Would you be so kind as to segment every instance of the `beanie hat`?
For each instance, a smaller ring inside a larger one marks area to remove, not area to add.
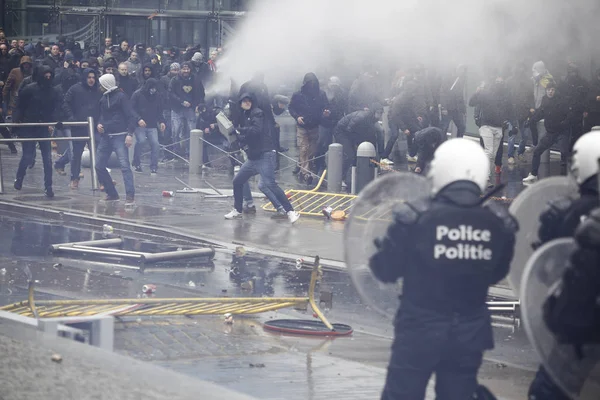
[[[107,91],[107,93],[112,91],[116,89],[117,88],[116,83],[116,81],[114,75],[110,74],[104,74],[99,78],[99,82],[102,87]]]
[[[179,63],[178,63],[175,62],[170,65],[170,69],[171,71],[175,70],[179,70],[181,68]]]
[[[203,59],[203,55],[199,52],[195,52],[191,59],[191,60],[195,62],[201,62]]]
[[[65,61],[74,61],[74,55],[71,53],[69,53],[65,55],[64,58]]]

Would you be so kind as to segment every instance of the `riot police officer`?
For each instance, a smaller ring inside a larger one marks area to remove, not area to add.
[[[578,185],[580,197],[577,199],[563,198],[550,202],[540,216],[541,225],[538,234],[541,244],[559,238],[573,236],[577,227],[581,221],[582,217],[587,216],[598,204],[598,160],[600,156],[600,131],[593,131],[583,135],[574,143],[572,162],[570,170]],[[568,400],[569,398],[553,381],[545,369],[541,366],[538,371],[535,378],[530,387],[529,400]]]
[[[394,210],[394,219],[385,237],[375,240],[377,251],[370,259],[370,269],[381,282],[392,283],[403,277],[403,294],[395,322],[395,335],[385,388],[381,399],[424,399],[427,384],[432,374],[436,373],[436,391],[438,399],[470,399],[477,388],[477,374],[485,350],[493,348],[493,339],[490,316],[486,304],[487,288],[507,276],[513,253],[517,223],[504,208],[494,203],[485,203],[481,193],[486,187],[489,170],[489,161],[480,146],[466,139],[452,139],[441,144],[436,150],[427,176],[431,184],[431,195],[418,201],[403,204]]]

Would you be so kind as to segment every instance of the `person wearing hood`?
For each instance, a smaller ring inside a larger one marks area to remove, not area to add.
[[[11,70],[2,91],[3,95],[3,101],[7,108],[6,115],[11,115],[16,108],[17,104],[18,91],[21,84],[25,77],[31,76],[33,67],[32,59],[28,56],[24,56],[21,60],[20,66]]]
[[[161,98],[161,93],[159,89],[159,81],[153,78],[149,78],[144,82],[143,86],[134,93],[131,99],[132,106],[134,110],[146,122],[146,127],[136,127],[135,131],[136,141],[134,149],[133,163],[132,164],[136,172],[143,173],[140,160],[142,148],[148,141],[151,149],[150,166],[151,175],[155,175],[157,172],[160,147],[157,128],[160,129],[161,134],[165,132],[166,127],[163,111],[164,102]]]
[[[243,205],[245,199],[247,209],[253,209],[252,198],[248,181],[254,175],[260,175],[259,188],[277,209],[280,205],[287,214],[289,220],[293,225],[301,216],[295,211],[286,195],[278,185],[275,179],[275,162],[276,154],[270,132],[266,127],[263,111],[257,107],[257,103],[251,94],[245,93],[240,96],[239,106],[242,110],[242,116],[236,126],[237,138],[247,155],[248,160],[243,163],[233,180],[234,202],[234,207],[232,211],[225,215],[225,219],[242,219]]]
[[[136,77],[129,74],[127,63],[120,63],[118,67],[118,72],[119,73],[115,74],[118,87],[130,98],[138,87],[138,82]]]
[[[160,61],[159,57],[155,54],[152,54],[149,58],[149,63],[153,70],[153,76],[157,79],[159,79],[161,72],[161,68]]]
[[[570,128],[570,149],[573,145],[583,133],[583,118],[586,106],[586,102],[589,90],[589,83],[581,76],[579,66],[574,62],[569,62],[567,69],[567,75],[563,81],[558,85],[557,89],[562,95],[569,106],[571,115],[569,122]]]
[[[268,88],[264,82],[264,75],[261,71],[254,74],[251,80],[244,83],[239,90],[238,97],[245,93],[250,93],[256,99],[257,107],[261,109],[265,118],[266,128],[271,130],[271,136],[273,137],[275,149],[280,152],[288,151],[286,149],[282,149],[280,145],[280,128],[275,119],[271,105],[271,99],[269,93]],[[233,119],[241,118],[241,114],[232,118]]]
[[[103,93],[100,103],[100,114],[97,125],[97,131],[100,137],[97,150],[97,156],[96,171],[99,182],[104,188],[107,195],[105,201],[116,201],[120,199],[112,179],[107,169],[109,158],[114,151],[117,155],[122,173],[126,194],[126,205],[132,205],[134,201],[135,191],[133,174],[130,165],[128,148],[133,144],[132,131],[135,126],[146,128],[146,123],[132,107],[129,99],[125,93],[117,86],[115,78],[112,74],[104,74],[99,78],[100,88]]]
[[[56,120],[56,112],[62,101],[58,90],[53,87],[54,72],[47,66],[43,66],[38,72],[34,83],[24,88],[17,99],[17,106],[15,110],[14,122],[21,123],[30,123],[51,122]],[[45,194],[49,199],[55,196],[52,188],[52,163],[51,144],[48,140],[38,142],[43,161]],[[14,185],[15,190],[21,190],[27,168],[31,165],[36,149],[36,141],[22,142],[22,156],[18,168]],[[44,138],[50,137],[50,127],[42,126],[20,128],[20,136],[33,138],[37,137]]]
[[[326,109],[319,128],[319,137],[317,145],[317,152],[316,156],[318,157],[315,161],[317,173],[320,175],[326,167],[324,155],[327,153],[329,146],[333,140],[334,130],[339,121],[345,116],[347,108],[348,99],[348,95],[341,85],[341,81],[336,75],[329,78],[325,92],[330,106]]]
[[[484,144],[484,150],[490,161],[490,171],[493,164],[496,168],[496,174],[500,173],[502,167],[495,164],[498,150],[502,143],[504,129],[508,127],[514,116],[510,93],[502,75],[497,73],[493,84],[486,86],[481,84],[469,100],[469,106],[479,108],[479,132]],[[491,178],[487,186],[492,186]],[[517,125],[512,123],[513,126]]]
[[[357,148],[361,143],[366,141],[370,142],[376,147],[382,148],[378,144],[378,132],[376,125],[383,115],[383,106],[377,102],[368,107],[368,110],[362,110],[353,112],[343,117],[335,126],[333,135],[336,142],[341,144],[343,148],[343,154],[342,177],[348,188],[350,188],[348,176],[351,167],[356,161],[356,154]]]
[[[88,68],[83,71],[80,82],[70,87],[65,93],[62,109],[65,120],[71,122],[86,121],[88,117],[92,117],[97,122],[100,112],[100,100],[102,95],[98,87],[98,72],[94,69]],[[70,189],[77,189],[79,184],[81,168],[81,157],[87,141],[72,141],[71,176]],[[87,127],[71,127],[71,135],[74,137],[83,137],[88,136]],[[55,169],[62,169],[64,172],[65,163],[59,160],[55,164]]]
[[[600,67],[596,72],[589,89],[585,105],[584,122],[584,132],[590,132],[594,126],[600,126]]]
[[[298,162],[299,166],[298,179],[305,180],[308,184],[312,183],[312,175],[314,172],[314,162],[310,162],[316,155],[319,132],[319,128],[322,118],[329,116],[329,113],[325,112],[329,109],[329,104],[326,93],[320,89],[319,81],[314,73],[307,73],[304,77],[301,90],[293,94],[288,109],[290,114],[297,123],[297,142],[299,149],[299,155]]]
[[[563,95],[558,91],[555,82],[548,82],[546,86],[546,95],[543,99],[540,107],[535,113],[532,118],[532,124],[537,124],[538,121],[543,120],[546,133],[540,140],[533,152],[531,172],[522,180],[526,184],[538,181],[538,171],[542,153],[551,148],[555,143],[560,143],[561,155],[561,159],[565,161],[569,147],[569,133],[571,113],[569,105]]]
[[[179,74],[172,79],[169,86],[169,92],[171,109],[172,133],[172,138],[174,143],[185,141],[177,146],[178,150],[183,151],[189,147],[189,143],[184,140],[189,138],[189,133],[196,125],[196,116],[195,111],[199,104],[204,103],[205,99],[205,91],[202,82],[196,77],[192,75],[190,63],[186,62],[182,66]]]
[[[155,75],[155,70],[152,65],[151,63],[146,63],[140,71],[138,78],[138,89],[142,87],[144,87],[143,86],[147,80],[151,78],[158,79],[158,76]]]
[[[137,78],[141,75],[141,72],[142,64],[140,60],[137,52],[133,51],[130,55],[127,61],[123,63],[127,65],[128,74],[133,76]]]

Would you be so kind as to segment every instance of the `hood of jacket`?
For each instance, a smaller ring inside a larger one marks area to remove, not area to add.
[[[535,63],[534,62],[532,69],[533,77],[536,78],[544,75],[548,72],[543,61],[539,61]]]
[[[156,79],[151,77],[147,79],[144,83],[142,87],[142,91],[147,95],[150,95],[150,89],[157,89],[158,91],[158,83],[160,83]]]
[[[99,85],[98,78],[98,73],[95,69],[91,68],[86,68],[82,71],[81,82],[83,86],[84,84],[84,87],[88,87],[87,82],[87,78],[89,73],[93,73],[96,79],[93,88],[98,88],[98,83]]]
[[[44,65],[39,68],[38,67],[37,73],[34,78],[35,82],[41,87],[51,87],[54,79],[54,72],[52,68],[46,65]],[[51,78],[48,80],[44,77],[47,73],[51,73]]]
[[[146,68],[150,69],[151,73],[150,78],[156,78],[155,73],[155,66],[149,62],[145,63],[144,63],[139,73],[140,77],[144,77],[143,73]]]
[[[23,64],[27,63],[33,66],[32,58],[29,56],[23,56],[20,61],[20,64],[19,64],[22,70],[22,68]]]
[[[248,98],[251,100],[252,104],[251,110],[255,108],[256,108],[256,100],[252,93],[248,92],[244,92],[239,98],[238,101],[238,103],[241,107],[241,103],[243,99]]]
[[[320,89],[320,85],[317,77],[314,73],[310,72],[311,73],[307,73],[304,77],[301,92],[313,95],[317,95],[319,93]]]

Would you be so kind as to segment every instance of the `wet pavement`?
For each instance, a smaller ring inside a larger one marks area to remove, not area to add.
[[[10,179],[19,159],[1,147],[6,189],[0,203],[25,205],[72,214],[78,218],[56,220],[42,211],[19,215],[8,212],[0,218],[0,267],[5,268],[0,275],[0,304],[6,304],[25,299],[26,278],[22,270],[26,264],[35,276],[38,299],[65,298],[133,298],[142,296],[141,287],[147,283],[157,284],[157,297],[275,296],[305,296],[311,272],[295,269],[293,259],[296,255],[305,257],[317,255],[336,262],[343,259],[342,235],[344,223],[303,216],[294,227],[285,221],[275,221],[263,210],[240,221],[224,221],[222,216],[231,208],[231,199],[210,199],[197,194],[177,194],[172,198],[162,197],[161,191],[183,189],[176,177],[193,187],[231,189],[231,177],[227,171],[217,168],[207,171],[201,176],[188,176],[186,164],[178,162],[161,165],[158,176],[135,174],[137,207],[126,208],[123,203],[107,204],[100,200],[103,194],[91,192],[88,168],[78,191],[68,190],[68,177],[54,175],[56,199],[45,199],[41,192],[42,172],[39,163],[29,172],[21,192],[13,191]],[[187,374],[223,384],[260,398],[278,398],[307,399],[336,398],[342,390],[348,399],[377,398],[382,387],[392,334],[390,321],[373,312],[361,302],[345,271],[326,270],[319,289],[333,293],[333,307],[324,312],[331,321],[352,325],[356,332],[352,337],[331,340],[273,335],[262,330],[262,321],[275,318],[313,318],[311,311],[286,310],[263,314],[253,318],[237,318],[233,326],[225,326],[221,317],[123,319],[116,327],[116,351],[142,360],[156,363]],[[107,220],[134,222],[140,226],[114,232],[125,236],[125,248],[148,251],[183,249],[206,246],[202,239],[232,246],[219,246],[214,260],[158,263],[142,272],[133,265],[110,259],[52,256],[47,252],[50,244],[102,238],[101,225]],[[537,364],[537,358],[517,320],[509,316],[495,319],[496,349],[486,354],[486,361],[480,373],[480,380],[491,387],[503,398],[523,398]],[[498,180],[508,184],[501,195],[513,197],[524,188],[519,181],[528,174],[529,163],[509,168],[505,166]],[[292,258],[279,258],[266,251],[250,253],[244,265],[232,265],[232,247],[239,245],[289,254]],[[279,180],[285,188],[306,188],[297,183],[291,171],[295,164],[282,157]],[[289,155],[295,158],[294,133],[290,124],[282,121],[282,145],[291,148]],[[541,175],[558,173],[559,165],[555,162],[540,169]],[[123,192],[121,172],[112,170],[119,191]],[[166,230],[162,234],[143,231],[142,227],[156,227]],[[399,163],[398,169],[407,169],[407,164]]]
[[[316,293],[323,291],[333,293],[333,303],[331,308],[324,304],[326,316],[332,321],[351,325],[355,330],[353,336],[333,340],[324,338],[307,338],[274,334],[263,331],[262,322],[276,318],[292,318],[313,319],[312,312],[288,309],[249,317],[236,317],[233,326],[225,325],[221,316],[198,316],[190,318],[124,318],[116,325],[115,348],[119,353],[150,362],[199,378],[219,383],[259,398],[277,398],[281,390],[291,399],[322,399],[334,397],[341,391],[354,394],[352,399],[377,398],[384,378],[392,332],[390,321],[372,312],[360,300],[347,274],[342,271],[326,271]],[[0,264],[5,269],[0,278],[0,303],[5,304],[26,299],[26,278],[22,268],[28,265],[36,282],[36,299],[84,298],[129,298],[142,297],[141,286],[150,283],[157,285],[156,297],[282,296],[305,296],[310,277],[309,269],[297,270],[289,261],[250,253],[240,262],[233,263],[233,255],[219,250],[213,262],[164,262],[140,272],[123,263],[92,258],[55,257],[47,252],[51,244],[103,238],[102,233],[74,225],[31,219],[25,220],[5,216],[0,218]],[[507,398],[522,398],[537,360],[516,319],[496,319],[495,333],[497,348],[486,355],[488,359],[480,375],[481,381],[496,388],[497,392]],[[125,249],[143,249],[149,251],[192,247],[202,244],[189,241],[161,242],[161,237],[146,237],[142,240],[125,236]]]

